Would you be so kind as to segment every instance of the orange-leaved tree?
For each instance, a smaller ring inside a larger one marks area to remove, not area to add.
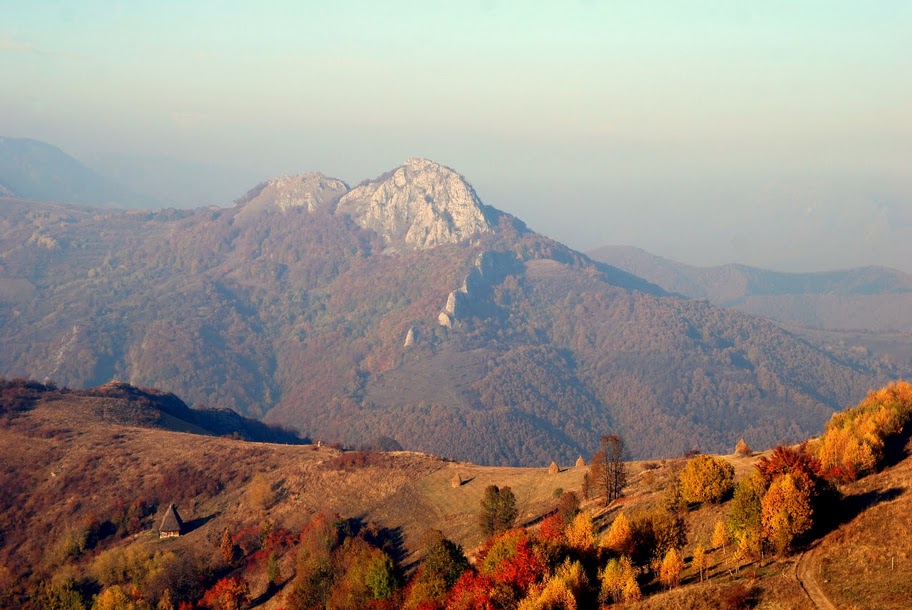
[[[789,553],[796,539],[810,529],[813,524],[813,509],[810,489],[812,484],[805,474],[798,472],[783,474],[777,477],[770,486],[762,501],[762,524],[764,536],[780,554]]]
[[[250,600],[249,588],[245,580],[237,576],[230,576],[221,579],[210,589],[205,593],[202,601],[204,606],[213,610],[239,610],[249,604]]]
[[[826,432],[815,445],[816,453],[828,478],[839,480],[851,480],[875,470],[883,460],[888,442],[902,432],[912,420],[912,384],[905,382],[895,382],[871,393],[856,407],[834,414],[826,426]]]

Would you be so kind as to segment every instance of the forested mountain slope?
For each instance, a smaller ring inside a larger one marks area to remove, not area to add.
[[[755,447],[797,439],[818,428],[833,410],[854,401],[880,380],[874,372],[846,364],[766,321],[675,296],[625,271],[605,265],[525,228],[520,221],[482,203],[466,180],[448,168],[423,160],[410,160],[400,168],[351,189],[339,181],[313,174],[279,179],[258,186],[231,208],[146,212],[104,211],[6,198],[0,206],[0,373],[51,379],[75,387],[101,384],[113,378],[172,391],[195,405],[221,407],[295,427],[312,438],[359,445],[390,444],[486,463],[539,465],[591,453],[600,435],[613,429],[626,437],[633,456],[673,455],[688,449],[723,450],[745,435]]]

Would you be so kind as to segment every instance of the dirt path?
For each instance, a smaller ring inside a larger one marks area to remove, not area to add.
[[[814,577],[811,569],[816,548],[811,548],[800,556],[795,565],[795,575],[801,587],[817,609],[821,610],[837,610],[837,607],[827,598]]]

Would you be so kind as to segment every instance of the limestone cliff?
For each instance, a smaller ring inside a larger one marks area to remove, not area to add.
[[[404,246],[420,249],[424,249],[447,243],[457,243],[492,229],[496,212],[482,203],[469,183],[454,170],[426,159],[412,158],[390,173],[353,189],[338,202],[337,213],[349,214],[360,226],[376,231],[391,247]]]
[[[316,173],[306,173],[298,175],[274,178],[260,184],[245,195],[237,204],[243,208],[242,212],[246,213],[268,209],[277,209],[284,212],[294,208],[304,207],[311,212],[322,209],[331,211],[334,205],[350,189],[343,181]]]

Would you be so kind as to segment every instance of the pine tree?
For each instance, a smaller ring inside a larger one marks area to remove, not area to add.
[[[225,528],[222,535],[220,546],[220,553],[223,560],[228,566],[232,566],[237,558],[238,547],[234,544],[231,533],[229,528]]]
[[[267,576],[269,585],[274,586],[278,584],[281,574],[281,570],[275,553],[270,553],[267,563]]]

